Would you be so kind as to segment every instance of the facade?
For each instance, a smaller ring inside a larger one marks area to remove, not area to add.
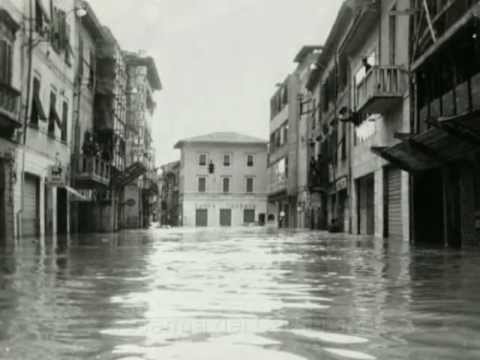
[[[419,35],[411,38],[412,60],[410,66],[412,79],[412,121],[409,131],[399,134],[400,144],[374,149],[377,154],[410,174],[411,195],[411,234],[414,242],[420,244],[433,244],[439,246],[463,246],[478,245],[480,240],[480,170],[479,166],[480,138],[478,93],[480,88],[480,69],[478,60],[480,55],[480,40],[478,35],[480,6],[479,1],[431,2],[412,1],[412,6],[420,10],[413,17],[412,25],[413,33]]]
[[[159,201],[159,209],[158,211],[160,224],[166,226],[181,226],[179,196],[180,174],[180,161],[176,161],[171,163],[161,166],[161,174],[159,189],[160,196]]]
[[[389,238],[409,239],[409,175],[397,166],[375,155],[375,149],[390,146],[397,143],[399,134],[410,132],[410,101],[408,85],[409,45],[409,38],[408,34],[409,20],[408,16],[400,16],[401,12],[411,8],[410,0],[401,0],[391,1],[383,0],[359,7],[354,14],[353,20],[346,38],[342,44],[342,50],[348,56],[351,73],[351,96],[350,109],[355,118],[351,141],[352,152],[351,159],[352,172],[351,180],[352,232],[356,234],[365,234]]]
[[[296,74],[290,74],[282,83],[277,85],[278,89],[272,97],[270,101],[271,116],[270,121],[270,137],[268,163],[269,184],[268,193],[269,216],[276,221],[279,226],[283,228],[296,227],[297,219],[297,184],[298,138],[299,100],[298,102],[299,86],[299,80]]]
[[[0,8],[0,60],[2,65],[0,69],[0,244],[10,244],[15,235],[16,215],[19,205],[16,199],[16,190],[19,179],[17,151],[20,152],[21,133],[23,121],[20,117],[20,107],[23,71],[20,61],[22,54],[22,37],[20,33],[21,20],[20,9],[15,6],[13,2],[5,1]]]
[[[123,227],[128,228],[141,228],[148,227],[152,216],[152,207],[155,203],[158,191],[156,184],[155,152],[152,142],[152,133],[151,129],[153,116],[156,106],[154,99],[154,92],[162,89],[160,78],[153,59],[139,54],[126,52],[125,56],[127,64],[128,82],[128,101],[127,134],[126,152],[127,156],[127,166],[139,165],[142,169],[141,176],[125,186],[124,197],[125,201],[131,200],[131,205],[124,208]]]
[[[26,67],[22,71],[22,102],[24,111],[22,117],[25,124],[23,134],[23,151],[19,156],[18,167],[21,180],[17,181],[16,194],[18,234],[22,236],[65,234],[69,232],[69,195],[65,187],[70,161],[70,146],[72,139],[71,127],[73,111],[75,71],[71,49],[75,47],[76,16],[74,0],[54,1],[49,8],[43,6],[41,2],[27,0],[17,3],[17,9],[23,17],[27,36],[21,63]]]
[[[297,95],[297,100],[299,103],[299,108],[297,120],[293,126],[295,126],[297,135],[296,144],[296,176],[297,182],[296,197],[297,201],[296,206],[296,226],[299,228],[314,228],[314,213],[315,209],[313,193],[310,191],[309,182],[309,171],[310,161],[313,155],[314,149],[311,133],[315,129],[316,123],[316,115],[318,107],[318,103],[313,97],[307,86],[308,81],[322,50],[322,46],[303,46],[295,58],[297,65],[295,72],[299,83],[299,91]]]
[[[190,227],[224,227],[259,224],[266,224],[267,217],[267,141],[235,133],[213,133],[207,135],[187,139],[179,141],[175,147],[181,151],[180,171],[179,200],[181,205],[180,214],[183,226]]]
[[[75,50],[75,96],[74,107],[72,152],[71,165],[71,186],[81,196],[71,196],[71,233],[112,230],[101,211],[103,205],[100,201],[101,197],[109,188],[112,172],[112,163],[104,154],[100,141],[100,135],[97,131],[98,114],[95,113],[95,103],[97,99],[97,71],[101,48],[108,40],[107,36],[93,11],[88,4],[82,1],[77,1],[77,6],[83,5],[88,9],[87,14],[81,18],[77,18],[77,38]]]

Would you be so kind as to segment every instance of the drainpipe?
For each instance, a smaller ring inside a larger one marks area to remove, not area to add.
[[[31,82],[33,67],[33,50],[34,46],[33,37],[33,0],[29,0],[29,11],[28,18],[24,20],[28,27],[27,59],[28,63],[27,72],[27,83],[25,105],[25,110],[23,122],[23,137],[22,142],[23,146],[22,163],[21,192],[21,206],[17,214],[17,237],[20,238],[22,234],[22,223],[21,218],[24,211],[24,201],[25,179],[26,144],[27,140],[28,123],[30,110],[31,94]]]

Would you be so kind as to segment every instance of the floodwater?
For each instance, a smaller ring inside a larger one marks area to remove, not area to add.
[[[380,240],[310,232],[272,232],[257,229],[196,231],[195,230],[155,230],[109,235],[93,235],[67,239],[25,240],[16,249],[0,250],[0,359],[38,360],[97,359],[133,360],[188,360],[251,359],[255,360],[382,359],[480,359],[480,253],[454,250],[415,249],[399,243],[387,244]]]

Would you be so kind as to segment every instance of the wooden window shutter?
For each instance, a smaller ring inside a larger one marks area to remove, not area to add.
[[[7,60],[6,45],[6,41],[2,40],[0,40],[0,82],[5,84],[6,80],[6,76]]]

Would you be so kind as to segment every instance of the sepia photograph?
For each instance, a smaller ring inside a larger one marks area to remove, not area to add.
[[[0,0],[0,360],[480,360],[480,0]]]

